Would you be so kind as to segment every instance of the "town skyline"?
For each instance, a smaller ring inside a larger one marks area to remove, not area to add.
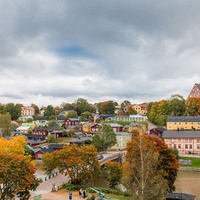
[[[99,1],[85,0],[85,2],[64,0],[41,1],[37,0],[24,0],[16,1],[0,1],[0,23],[2,28],[0,32],[0,103],[4,104],[12,102],[27,105],[34,103],[39,106],[48,105],[58,106],[64,102],[72,102],[79,98],[83,98],[92,103],[110,100],[121,102],[125,100],[136,103],[150,102],[168,98],[172,95],[179,94],[186,99],[191,89],[195,83],[200,83],[199,64],[200,45],[199,22],[199,9],[200,3],[196,0],[192,3],[185,0],[180,4],[179,0],[157,2],[144,0],[140,1],[127,0],[123,1]]]

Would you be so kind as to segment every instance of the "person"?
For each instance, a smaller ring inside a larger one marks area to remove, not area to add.
[[[87,197],[86,192],[86,190],[83,190],[83,196],[82,194],[83,198],[84,199]]]
[[[79,194],[79,198],[82,199],[83,193],[82,187],[81,189],[80,187]]]
[[[72,200],[72,192],[70,190],[69,195],[69,200]]]

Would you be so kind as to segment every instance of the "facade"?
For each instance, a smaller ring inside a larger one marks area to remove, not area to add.
[[[119,124],[115,123],[109,123],[109,124],[115,133],[116,132],[122,132],[123,128],[123,126]]]
[[[33,107],[26,106],[22,106],[24,107],[21,107],[21,115],[24,116],[33,116],[35,113],[35,111]]]
[[[138,114],[136,115],[119,115],[111,117],[109,117],[105,120],[108,121],[120,121],[135,122],[141,122],[146,121],[147,117],[146,116],[142,116]]]
[[[132,133],[134,133],[136,131],[137,133],[137,131],[141,134],[148,132],[147,131],[147,129],[145,125],[143,124],[141,124],[134,122],[132,123],[131,124],[126,126],[126,128],[127,132]]]
[[[167,146],[170,148],[176,148],[179,152],[181,154],[200,154],[200,131],[173,131],[165,130],[163,133],[162,138]]]
[[[171,116],[167,118],[166,124],[167,130],[200,130],[200,116]]]
[[[77,125],[78,126],[80,122],[78,118],[69,118],[64,121],[64,125],[65,127],[70,126],[76,126]]]
[[[99,132],[99,125],[96,123],[87,123],[83,124],[82,128],[83,132],[88,134],[92,133],[96,133]]]
[[[22,125],[17,128],[16,131],[19,131],[26,134],[30,131],[35,127],[35,124],[33,123],[22,123]]]
[[[35,128],[32,130],[32,134],[37,135],[45,135],[43,136],[53,135],[54,133],[54,131],[56,131],[60,130],[60,127],[58,126],[48,126],[46,127],[39,127]]]
[[[112,148],[112,149],[117,150],[122,150],[126,149],[127,145],[128,142],[131,141],[132,137],[132,134],[131,133],[123,132],[115,132],[116,134],[116,138],[117,142]]]
[[[137,111],[138,114],[142,115],[146,115],[147,113],[148,108],[148,104],[147,103],[144,103],[140,104],[134,104],[133,103],[132,108]]]
[[[198,98],[200,98],[200,84],[195,83],[195,84],[192,89],[188,97],[189,98],[193,97]]]

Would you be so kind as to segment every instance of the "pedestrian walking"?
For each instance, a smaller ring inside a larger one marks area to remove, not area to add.
[[[86,190],[83,190],[83,196],[82,194],[83,198],[84,199],[87,197]]]
[[[72,200],[72,192],[70,190],[69,195],[69,200]]]
[[[79,193],[79,197],[81,200],[83,196],[83,192],[82,188],[80,188]]]

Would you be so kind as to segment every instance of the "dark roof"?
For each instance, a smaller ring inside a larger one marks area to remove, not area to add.
[[[62,149],[64,145],[65,144],[49,144],[48,148],[57,149]]]
[[[200,138],[200,131],[173,131],[165,130],[163,133],[162,138]]]
[[[200,84],[196,84],[198,83],[194,84],[200,89]]]
[[[170,116],[167,118],[167,122],[200,122],[200,116]]]
[[[193,195],[184,193],[171,193],[166,196],[166,200],[195,200],[195,197],[197,196]]]
[[[163,133],[164,129],[165,131],[166,129],[162,127],[157,127],[156,130],[157,130],[162,133]]]

